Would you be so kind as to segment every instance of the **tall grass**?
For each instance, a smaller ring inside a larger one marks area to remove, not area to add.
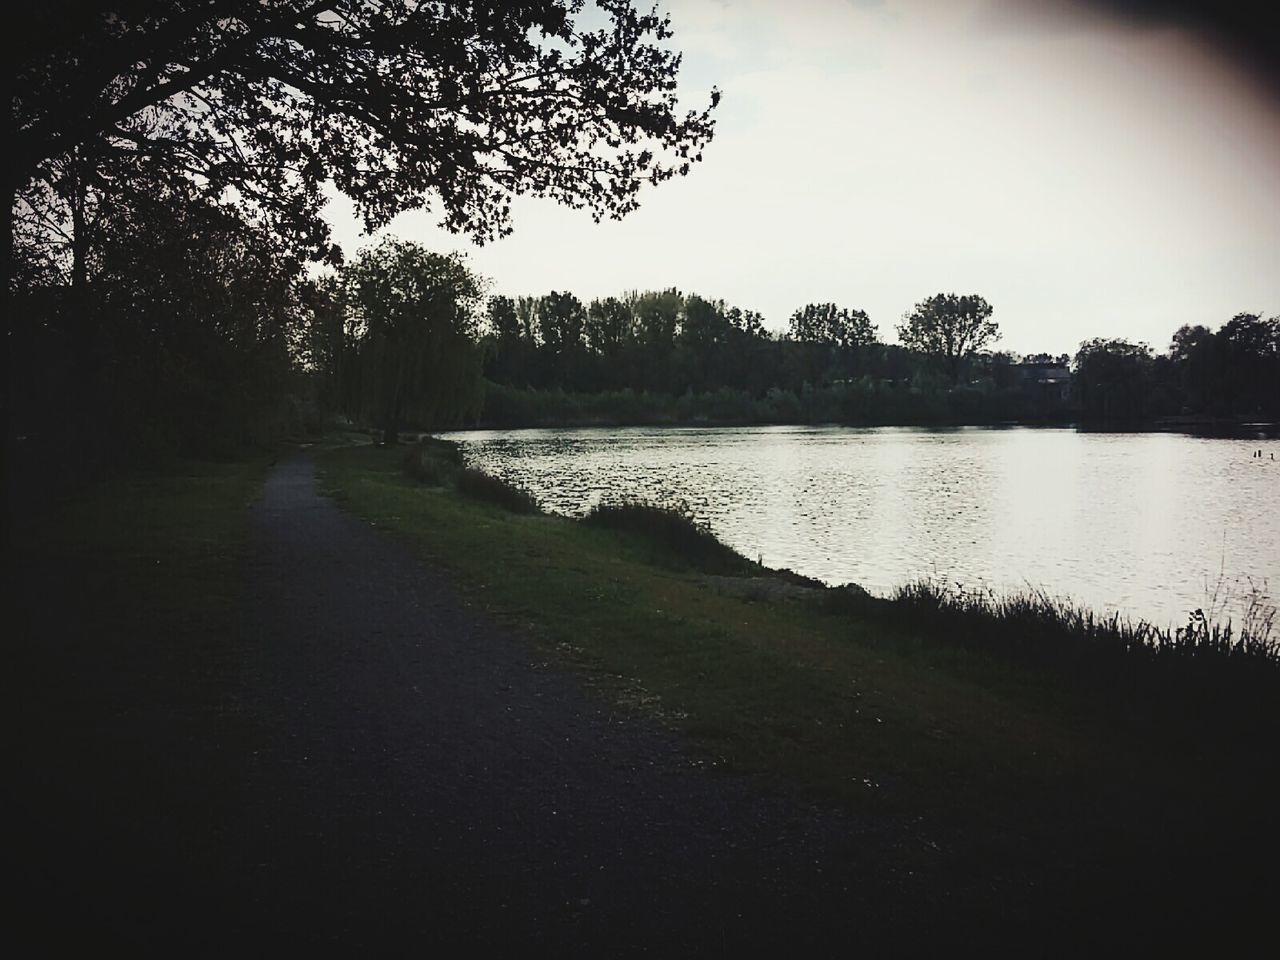
[[[457,491],[462,495],[498,506],[509,512],[520,514],[536,514],[542,512],[541,507],[534,495],[524,488],[475,468],[464,468],[457,473],[455,482]]]
[[[1201,609],[1193,610],[1184,626],[1164,628],[1113,613],[1103,615],[1041,590],[1002,595],[986,590],[965,589],[945,581],[921,580],[900,587],[884,607],[890,617],[914,624],[928,643],[957,646],[1001,660],[1050,670],[1067,681],[1093,693],[1101,704],[1130,712],[1148,710],[1163,723],[1185,723],[1201,727],[1234,726],[1233,734],[1243,738],[1280,734],[1280,641],[1275,630],[1276,609],[1259,589],[1250,587],[1242,624]]]
[[[901,607],[920,614],[947,619],[962,629],[954,638],[1013,656],[1040,661],[1078,658],[1083,650],[1157,661],[1231,660],[1265,664],[1280,670],[1280,642],[1273,635],[1275,612],[1258,590],[1252,593],[1244,625],[1238,630],[1230,619],[1221,623],[1198,609],[1190,614],[1186,626],[1163,628],[1122,617],[1119,613],[1101,614],[1038,589],[1003,596],[988,590],[968,590],[945,581],[919,580],[899,588],[892,597]],[[1049,644],[1042,641],[1050,634],[1067,643]]]
[[[707,573],[722,574],[746,573],[759,570],[759,565],[753,563],[717,538],[705,521],[697,517],[685,503],[678,501],[656,503],[633,499],[618,499],[601,502],[582,519],[588,525],[622,531],[638,538],[659,550],[668,559],[673,559]]]

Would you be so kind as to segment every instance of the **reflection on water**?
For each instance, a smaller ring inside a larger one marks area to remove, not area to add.
[[[944,576],[965,586],[1040,587],[1100,610],[1117,610],[1164,624],[1182,622],[1190,609],[1208,606],[1215,583],[1233,587],[1237,596],[1252,582],[1280,584],[1280,455],[1280,444],[1272,440],[1202,438],[1176,434],[1081,433],[1067,429],[765,427],[741,428],[523,430],[455,433],[474,465],[528,486],[551,511],[580,515],[607,494],[681,499],[706,519],[721,538],[749,557],[836,583],[854,581],[881,595],[916,576]]]

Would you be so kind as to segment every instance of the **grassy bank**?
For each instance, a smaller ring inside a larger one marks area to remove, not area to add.
[[[687,735],[707,765],[745,771],[855,810],[930,821],[951,838],[950,867],[1007,876],[1052,874],[1065,889],[1141,881],[1153,890],[1180,882],[1186,895],[1197,885],[1185,872],[1229,849],[1250,851],[1231,867],[1239,881],[1252,854],[1271,842],[1269,791],[1275,786],[1274,717],[1254,712],[1252,728],[1232,730],[1200,710],[1222,701],[1206,682],[1204,702],[1174,698],[1144,674],[1129,705],[1123,685],[1068,680],[1052,661],[1001,654],[1000,645],[1028,624],[1011,620],[995,631],[999,644],[973,642],[985,628],[976,611],[949,611],[918,596],[897,602],[805,589],[750,569],[714,576],[640,532],[537,514],[519,515],[405,478],[395,453],[365,446],[333,452],[321,460],[327,487],[353,511],[410,539],[429,558],[453,570],[472,597],[515,625],[551,658],[570,664],[619,706],[657,714]]]

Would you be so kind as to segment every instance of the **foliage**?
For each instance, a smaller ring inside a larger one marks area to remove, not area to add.
[[[403,275],[381,282],[373,274],[403,272],[405,253],[382,246],[336,278],[306,279],[303,263],[340,260],[320,211],[329,181],[349,196],[370,229],[411,208],[432,208],[446,227],[481,241],[510,232],[511,198],[529,193],[588,210],[598,220],[634,210],[642,187],[687,173],[711,138],[716,90],[705,109],[680,110],[676,82],[680,59],[665,18],[613,0],[586,16],[579,0],[548,0],[531,4],[325,0],[142,0],[100,8],[56,0],[20,20],[13,52],[7,243],[11,351],[19,377],[11,416],[15,431],[44,443],[65,423],[80,433],[58,456],[92,459],[112,450],[228,449],[278,433],[318,404],[355,420],[376,417],[393,438],[402,417],[447,422],[479,408],[479,355],[461,344],[475,333],[460,321],[476,297],[457,266],[421,255],[416,269],[468,307],[446,317],[439,298],[412,323],[406,305],[426,294],[406,291]]]
[[[958,383],[962,362],[997,339],[999,335],[997,324],[990,319],[993,309],[987,301],[978,295],[959,296],[953,293],[940,293],[918,303],[898,327],[900,340],[907,347],[938,358],[943,362],[953,384]]]
[[[639,188],[688,171],[712,136],[716,90],[708,108],[680,114],[675,84],[681,55],[663,45],[671,35],[669,20],[617,0],[601,5],[604,22],[593,28],[580,21],[577,0],[547,0],[535,4],[371,2],[360,0],[141,0],[104,9],[56,0],[43,18],[23,18],[25,33],[15,45],[10,181],[30,226],[68,221],[67,209],[85,199],[107,206],[133,183],[188,178],[213,199],[230,194],[294,248],[314,257],[328,253],[321,186],[328,179],[354,201],[368,228],[380,226],[405,209],[436,205],[445,226],[483,240],[509,232],[511,197],[529,193],[590,210],[596,218],[620,216],[635,208]]]
[[[414,243],[388,238],[365,250],[340,273],[358,334],[355,347],[362,372],[362,409],[372,415],[384,431],[384,442],[395,443],[406,417],[425,424],[450,423],[478,409],[480,359],[473,343],[481,283],[457,255],[436,255]]]
[[[264,443],[290,423],[282,421],[287,393],[296,388],[291,359],[304,310],[300,292],[301,264],[281,250],[273,237],[237,216],[233,210],[205,201],[188,189],[158,189],[130,203],[100,210],[96,227],[105,244],[95,252],[91,285],[82,291],[64,284],[23,288],[10,296],[10,352],[16,362],[11,387],[14,431],[56,444],[64,434],[78,433],[79,455],[114,460],[145,455],[231,453],[250,443]]]
[[[1142,419],[1148,412],[1148,401],[1153,370],[1153,357],[1150,347],[1144,343],[1134,344],[1126,340],[1098,338],[1082,343],[1075,357],[1073,387],[1086,419],[1105,421],[1133,421]]]
[[[809,304],[794,313],[789,322],[789,336],[797,342],[821,344],[843,350],[849,350],[870,345],[876,341],[876,329],[865,312],[857,309],[839,308],[833,303]]]

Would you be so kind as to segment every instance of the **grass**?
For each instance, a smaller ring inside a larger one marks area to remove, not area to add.
[[[182,877],[185,861],[210,864],[218,860],[216,835],[183,831],[182,814],[197,796],[208,823],[231,822],[238,808],[236,762],[246,741],[236,696],[245,659],[238,612],[249,516],[246,506],[256,497],[269,462],[264,458],[241,464],[184,463],[161,472],[119,478],[84,489],[43,516],[23,518],[13,536],[6,608],[7,638],[21,727],[14,749],[21,785],[17,789],[23,838],[40,849],[23,886],[43,903],[57,905],[66,924],[88,923],[103,885],[128,883],[133,869],[170,870]]]
[[[256,495],[267,467],[266,457],[247,463],[186,463],[161,473],[135,475],[99,484],[15,532],[12,555],[22,559],[9,586],[22,594],[10,604],[11,650],[17,653],[28,689],[40,691],[32,708],[51,737],[69,737],[72,755],[79,755],[86,743],[127,741],[129,724],[160,715],[171,732],[225,710],[227,693],[238,667],[235,641],[249,503]],[[91,763],[110,762],[110,748]]]

